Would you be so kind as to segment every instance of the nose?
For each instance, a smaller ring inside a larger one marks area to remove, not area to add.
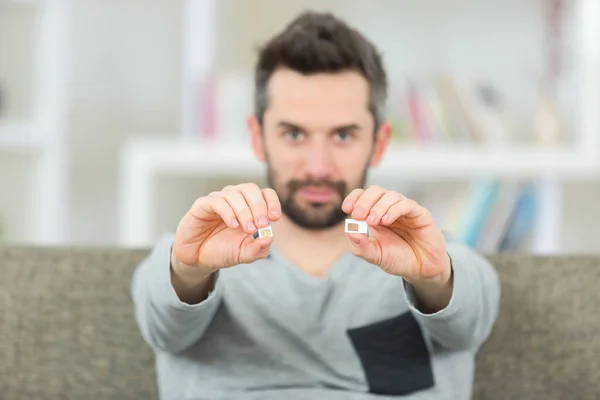
[[[327,179],[331,177],[333,173],[334,165],[333,154],[324,141],[318,140],[320,141],[314,141],[308,149],[308,154],[306,160],[306,171],[309,178],[317,180],[320,179]]]

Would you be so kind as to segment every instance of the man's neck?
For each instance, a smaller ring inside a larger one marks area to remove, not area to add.
[[[332,228],[321,230],[310,230],[302,228],[297,225],[284,215],[274,226],[274,237],[273,244],[284,257],[307,274],[317,277],[324,277],[329,269],[348,249],[348,240],[344,232],[343,222]]]

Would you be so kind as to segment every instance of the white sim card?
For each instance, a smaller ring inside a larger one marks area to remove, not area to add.
[[[264,228],[259,228],[258,231],[258,237],[261,238],[272,237],[273,235],[272,228],[270,225]]]
[[[348,233],[359,233],[368,234],[368,225],[366,221],[362,221],[351,219],[346,219],[345,222],[345,232]]]

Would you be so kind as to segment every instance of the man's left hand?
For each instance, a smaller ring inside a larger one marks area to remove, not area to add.
[[[452,274],[451,262],[446,250],[446,242],[443,234],[436,224],[430,212],[416,202],[395,191],[387,190],[378,186],[373,186],[366,189],[356,189],[349,194],[343,203],[342,209],[354,219],[367,221],[370,233],[368,238],[365,234],[349,233],[350,247],[352,253],[381,268],[389,274],[400,276],[413,285],[430,287],[447,286],[451,280]]]

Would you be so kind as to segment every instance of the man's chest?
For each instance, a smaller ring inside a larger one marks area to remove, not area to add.
[[[428,364],[429,358],[422,332],[406,306],[401,280],[379,276],[359,276],[357,280],[343,281],[299,282],[281,277],[268,281],[268,275],[263,279],[240,275],[223,281],[223,303],[201,346],[220,360],[228,360],[243,365],[244,377],[254,372],[267,379],[295,380],[296,384],[323,385],[361,391],[369,387],[369,372],[381,367],[388,370],[405,367],[410,363]],[[404,352],[417,350],[418,355],[411,354],[403,359]],[[232,355],[225,358],[216,356],[223,353]]]
[[[402,314],[408,309],[401,278],[389,275],[373,266],[357,265],[350,264],[331,271],[330,275],[322,279],[308,276],[297,270],[291,270],[286,266],[265,263],[265,265],[243,267],[222,276],[225,301],[232,316],[236,321],[250,329],[256,322],[260,322],[258,329],[271,327],[281,334],[288,332],[310,338],[321,338],[327,341],[344,334],[349,330],[368,325]]]

